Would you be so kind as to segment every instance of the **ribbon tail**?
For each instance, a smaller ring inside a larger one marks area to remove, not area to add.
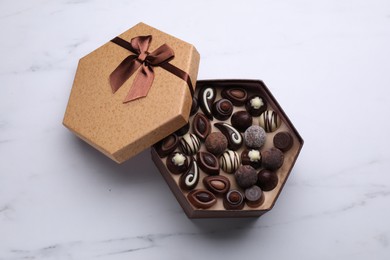
[[[131,77],[131,76],[141,65],[141,63],[137,60],[137,56],[135,55],[130,55],[122,61],[114,71],[110,74],[109,79],[112,91],[114,93],[122,86],[127,79]]]
[[[135,78],[131,88],[128,94],[123,102],[124,103],[130,102],[130,101],[145,97],[148,93],[153,83],[154,79],[154,72],[152,67],[148,66],[147,66],[143,64],[140,71],[137,74]]]

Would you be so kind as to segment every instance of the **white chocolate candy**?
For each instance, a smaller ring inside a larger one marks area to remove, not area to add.
[[[172,159],[172,163],[177,166],[182,166],[184,163],[186,159],[184,155],[180,153],[176,153],[173,157]]]
[[[228,173],[232,173],[236,171],[240,165],[240,158],[236,151],[228,150],[224,152],[220,158],[220,165],[223,171],[227,172]]]
[[[256,162],[260,161],[261,157],[260,152],[257,150],[250,150],[248,154],[248,156],[251,162]]]
[[[255,109],[258,109],[264,105],[264,104],[262,99],[258,97],[254,97],[254,98],[250,100],[250,102],[251,106]]]

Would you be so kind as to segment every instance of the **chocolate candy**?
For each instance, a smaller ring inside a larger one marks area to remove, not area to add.
[[[245,190],[245,196],[246,204],[250,207],[255,208],[260,206],[264,201],[265,196],[264,195],[262,191],[259,187],[254,185],[250,187]]]
[[[197,160],[199,164],[199,166],[202,170],[204,172],[207,174],[212,175],[218,175],[220,170],[219,162],[217,158],[211,153],[207,152],[199,152],[197,155]]]
[[[293,139],[290,133],[286,132],[279,132],[274,136],[273,141],[274,146],[284,152],[290,150],[293,144]]]
[[[183,174],[180,176],[179,183],[180,187],[184,190],[191,190],[195,188],[199,181],[200,173],[199,175],[199,170],[197,162],[194,158],[191,157],[191,158],[188,170]]]
[[[253,96],[248,99],[245,106],[247,111],[253,116],[258,116],[262,114],[267,108],[267,104],[266,100],[262,97],[258,95],[254,96]]]
[[[234,113],[233,114],[231,118],[231,123],[234,128],[241,132],[245,132],[246,129],[252,125],[253,121],[252,117],[248,112],[244,111],[238,111]]]
[[[265,131],[268,132],[272,132],[279,128],[280,124],[281,126],[281,121],[277,113],[271,110],[267,110],[260,115],[259,121],[259,125],[264,128]]]
[[[230,188],[230,183],[229,179],[223,176],[219,175],[220,176],[208,176],[203,179],[203,183],[206,188],[213,193],[218,195],[219,194],[225,194]]]
[[[161,158],[165,157],[172,153],[177,147],[179,143],[179,139],[177,135],[175,134],[173,134],[168,136],[156,144],[155,147],[158,154]]]
[[[268,170],[266,169],[262,169],[258,174],[258,178],[257,185],[264,191],[268,191],[272,190],[277,186],[278,182],[278,177],[276,173]]]
[[[213,104],[212,110],[213,114],[214,117],[219,120],[225,120],[229,118],[232,114],[233,110],[233,105],[229,100],[225,99],[221,99],[219,100]]]
[[[200,107],[206,116],[207,117],[211,120],[213,120],[212,110],[211,109],[216,97],[216,91],[214,87],[209,86],[205,86],[199,91],[198,100]]]
[[[241,188],[245,189],[255,185],[258,179],[257,172],[252,166],[248,165],[241,165],[237,170],[234,175],[237,183]]]
[[[259,148],[263,146],[266,140],[266,134],[263,128],[255,125],[254,125],[250,127],[245,131],[244,136],[246,146],[252,148]]]
[[[216,204],[217,201],[215,195],[209,191],[207,190],[192,190],[187,196],[188,199],[191,203],[195,207],[204,209],[209,208]]]
[[[279,169],[282,165],[284,160],[284,157],[283,152],[276,148],[271,148],[271,149],[264,151],[261,153],[262,161],[262,166],[267,169],[271,170],[275,170]]]
[[[198,111],[199,107],[198,99],[194,96],[192,102],[192,104],[190,112],[190,116],[194,115],[197,111]]]
[[[188,169],[188,160],[186,156],[181,153],[177,152],[175,152],[168,156],[166,163],[167,167],[171,173],[176,174],[180,174],[184,172]]]
[[[244,165],[249,165],[256,169],[261,167],[261,154],[259,150],[253,149],[247,150],[249,149],[245,149],[241,154],[241,163]]]
[[[238,210],[243,209],[244,205],[245,205],[244,200],[244,196],[240,191],[236,190],[230,190],[224,197],[223,204],[225,208],[225,209],[232,210]]]
[[[228,173],[232,173],[236,171],[240,165],[240,158],[236,151],[228,150],[222,154],[220,158],[220,165],[222,170]]]
[[[226,149],[228,145],[228,141],[224,135],[222,133],[218,132],[214,132],[210,134],[209,134],[205,142],[205,146],[208,151],[217,156],[218,156],[223,153]]]
[[[214,126],[220,130],[225,136],[227,138],[228,144],[228,148],[232,150],[236,150],[240,148],[241,147],[243,143],[243,139],[239,131],[238,131],[232,126],[226,123],[215,123]]]
[[[186,135],[184,134],[188,133],[190,126],[190,124],[188,123],[182,127],[175,132],[176,135],[181,136]]]
[[[211,131],[211,127],[210,123],[208,119],[205,115],[201,113],[198,113],[194,116],[192,124],[193,128],[193,133],[195,133],[200,139],[204,141]]]
[[[224,98],[229,100],[236,106],[240,106],[244,105],[247,98],[247,93],[244,89],[238,88],[226,88],[222,90],[221,95]]]
[[[198,137],[197,136],[193,134],[187,133],[187,134],[183,136],[180,142],[180,146],[183,152],[184,153],[188,155],[193,155],[197,153],[200,147],[200,141]]]

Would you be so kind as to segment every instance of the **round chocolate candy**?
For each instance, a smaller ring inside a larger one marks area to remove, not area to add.
[[[201,113],[197,113],[194,117],[192,123],[193,133],[197,135],[200,139],[204,141],[211,131],[211,127],[210,123],[208,119],[205,115]]]
[[[177,147],[179,143],[179,139],[177,135],[175,134],[171,134],[156,144],[155,147],[156,151],[161,158],[165,157],[172,153]]]
[[[179,183],[180,187],[184,190],[191,190],[195,188],[199,181],[200,174],[197,162],[194,158],[191,158],[188,170],[183,174],[180,176]]]
[[[200,144],[201,145],[199,138],[194,134],[188,133],[187,134],[183,136],[180,142],[180,145],[182,152],[188,155],[193,155],[197,153],[200,148]]]
[[[228,148],[232,150],[236,150],[240,148],[241,147],[243,143],[243,139],[239,131],[238,131],[232,126],[226,123],[215,123],[214,126],[219,129],[222,133],[227,138],[228,144]]]
[[[187,134],[190,128],[190,124],[188,123],[182,127],[175,132],[175,134],[179,136],[183,136],[183,135]]]
[[[262,97],[258,95],[254,96],[253,96],[248,99],[245,106],[247,111],[253,116],[258,116],[262,114],[267,108],[267,104],[266,100]]]
[[[218,132],[213,132],[207,136],[205,143],[205,146],[207,150],[208,151],[217,156],[218,156],[224,152],[227,148],[228,144],[228,140],[226,138],[222,133]]]
[[[207,190],[193,190],[189,193],[188,193],[187,197],[191,204],[197,208],[201,208],[204,209],[209,208],[216,204],[217,200],[214,194]]]
[[[199,91],[198,96],[198,100],[200,107],[206,116],[207,117],[211,120],[213,120],[212,109],[212,104],[214,103],[216,96],[216,91],[214,87],[209,86],[205,86]]]
[[[221,95],[224,98],[229,100],[236,106],[240,106],[244,105],[247,98],[247,93],[244,89],[238,88],[226,88],[222,90]]]
[[[275,170],[279,169],[282,165],[284,160],[284,157],[283,152],[276,148],[271,148],[271,149],[264,151],[261,153],[262,161],[262,166],[267,169],[271,170]]]
[[[261,167],[261,154],[259,150],[255,149],[245,149],[241,154],[241,163],[244,165],[249,165],[256,169]]]
[[[192,102],[192,104],[190,112],[190,116],[194,115],[198,111],[199,107],[198,99],[194,96]]]
[[[284,152],[290,150],[293,144],[293,139],[290,133],[286,132],[280,132],[276,134],[273,139],[274,146]]]
[[[188,160],[186,156],[181,153],[177,152],[175,152],[173,153],[167,157],[166,164],[169,171],[174,174],[180,174],[184,172],[188,169]]]
[[[281,126],[281,121],[278,115],[275,111],[269,110],[267,110],[261,114],[259,118],[259,125],[267,132],[272,132],[279,128],[280,124]]]
[[[225,194],[230,188],[230,183],[229,179],[223,176],[219,175],[217,176],[208,176],[203,179],[203,183],[206,188],[213,193],[218,195],[219,194]]]
[[[225,99],[221,99],[219,100],[213,104],[212,110],[213,114],[214,117],[219,120],[226,120],[232,115],[233,109],[233,105],[229,100]]]
[[[262,191],[259,187],[254,185],[250,187],[245,190],[245,196],[246,204],[250,207],[254,208],[258,207],[263,204],[265,197]]]
[[[240,165],[240,158],[236,151],[228,150],[221,155],[220,160],[220,166],[222,170],[228,173],[232,173],[236,171]]]
[[[220,170],[219,162],[217,158],[211,153],[207,152],[199,152],[197,155],[197,160],[199,164],[199,166],[202,170],[204,172],[207,174],[212,175],[218,175]]]
[[[263,146],[266,140],[266,134],[263,128],[259,126],[254,125],[250,127],[245,131],[244,136],[246,146],[252,148],[259,148]]]
[[[224,196],[223,203],[225,209],[230,210],[238,210],[243,209],[245,203],[244,200],[244,196],[240,191],[236,190],[231,190]]]
[[[231,118],[231,123],[234,128],[241,132],[245,132],[246,129],[252,125],[253,121],[252,117],[248,112],[244,111],[238,111],[234,113],[233,114]]]
[[[237,170],[234,175],[237,183],[241,188],[245,189],[255,185],[258,179],[257,172],[252,166],[248,165],[241,165]]]
[[[272,190],[277,186],[278,182],[278,177],[276,173],[268,170],[266,169],[262,169],[258,174],[258,178],[257,185],[264,191],[268,191]]]

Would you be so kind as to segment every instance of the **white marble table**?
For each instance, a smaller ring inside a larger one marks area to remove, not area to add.
[[[0,260],[34,259],[196,259],[241,259],[390,259],[390,123],[388,114],[390,107],[390,2],[385,0],[361,1],[202,1],[99,1],[77,0],[51,1],[38,0],[28,1],[2,0],[0,4],[0,233]],[[151,25],[194,44],[202,55],[198,79],[221,78],[244,78],[264,80],[304,138],[306,144],[274,209],[259,219],[188,220],[150,159],[148,150],[123,165],[117,165],[75,137],[61,125],[78,59],[140,21]]]

